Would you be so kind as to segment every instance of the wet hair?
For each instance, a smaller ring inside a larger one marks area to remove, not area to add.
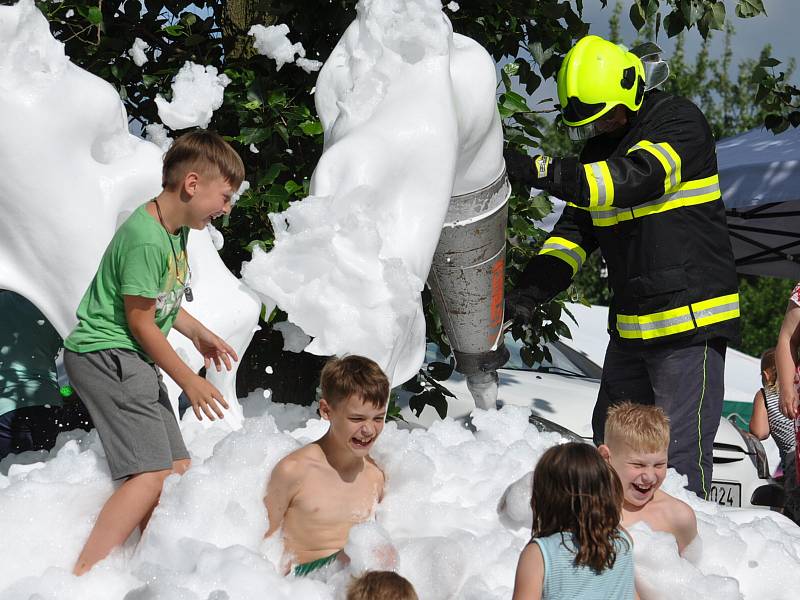
[[[240,156],[219,134],[208,130],[198,129],[178,137],[163,156],[162,187],[171,191],[178,189],[187,173],[194,172],[206,177],[222,177],[234,190],[238,189],[245,176],[245,169]]]
[[[346,600],[418,600],[418,597],[411,583],[399,574],[389,571],[370,571],[355,579],[348,585]]]
[[[668,450],[670,443],[670,430],[669,419],[661,408],[653,405],[645,405],[625,401],[610,407],[607,412],[604,435],[604,441],[610,448],[622,442],[633,450],[639,452],[657,452]]]
[[[762,383],[764,387],[773,389],[777,388],[777,373],[775,348],[770,348],[763,352],[761,356],[761,362],[760,366],[762,373]]]
[[[390,382],[378,364],[366,357],[355,355],[350,355],[342,358],[335,357],[329,360],[325,365],[321,373],[320,384],[322,397],[333,407],[352,396],[359,396],[363,402],[372,404],[375,408],[382,408],[387,404],[390,390]]]
[[[570,534],[572,543],[566,545],[575,551],[574,566],[587,566],[598,574],[614,565],[617,554],[615,540],[628,541],[621,534],[619,529],[623,499],[623,489],[620,481],[613,469],[603,458],[595,447],[585,443],[572,442],[552,447],[545,452],[537,464],[534,472],[531,505],[534,516],[532,532],[534,537],[543,538],[557,533]]]

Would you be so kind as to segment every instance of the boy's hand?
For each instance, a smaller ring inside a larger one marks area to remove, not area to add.
[[[214,413],[221,419],[225,417],[221,409],[220,405],[226,409],[229,407],[222,394],[218,391],[216,387],[199,375],[195,375],[188,385],[183,388],[184,392],[192,405],[194,413],[198,420],[202,420],[202,412],[212,421],[215,421]]]
[[[198,327],[196,332],[190,337],[196,349],[203,355],[204,359],[205,368],[209,369],[212,359],[217,372],[221,372],[223,363],[229,372],[232,368],[231,359],[238,362],[238,357],[234,349],[222,339],[204,327]]]

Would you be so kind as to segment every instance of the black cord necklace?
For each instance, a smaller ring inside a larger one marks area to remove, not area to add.
[[[187,301],[192,303],[193,299],[193,294],[189,283],[191,280],[191,270],[188,259],[188,253],[186,247],[186,239],[184,230],[181,227],[181,242],[188,274],[187,280],[183,281],[179,278],[178,259],[176,251],[173,244],[172,237],[165,225],[157,199],[152,199],[156,207],[157,213],[160,223],[167,234],[171,249],[173,254],[176,273],[176,278],[180,284],[184,286],[184,294]]]

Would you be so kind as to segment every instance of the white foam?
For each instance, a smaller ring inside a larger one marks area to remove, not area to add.
[[[222,105],[224,90],[231,80],[224,74],[219,74],[217,68],[213,66],[203,66],[187,61],[175,77],[172,83],[172,100],[168,102],[159,94],[155,99],[160,120],[170,129],[178,130],[196,126],[206,128],[209,124],[214,111]]]
[[[155,144],[164,152],[166,152],[172,144],[173,140],[169,135],[168,131],[161,123],[153,123],[145,126],[145,139]]]
[[[277,70],[281,69],[284,64],[295,62],[295,56],[305,57],[305,50],[301,42],[291,43],[288,38],[289,26],[284,24],[265,26],[258,24],[252,26],[247,34],[254,38],[253,44],[256,50],[261,54],[275,60]]]
[[[70,63],[32,0],[22,0],[17,5],[0,7],[0,173],[0,288],[13,290],[31,300],[43,313],[63,338],[68,335],[76,322],[75,311],[115,230],[138,206],[160,192],[163,148],[130,134],[126,114],[116,89],[106,82]],[[231,344],[243,356],[261,309],[260,301],[226,269],[206,232],[193,231],[187,238],[195,301],[183,307]],[[201,368],[203,360],[190,341],[173,331],[168,338],[195,372]],[[229,400],[235,400],[235,372],[213,372],[208,377]],[[163,127],[152,126],[147,133],[166,147],[168,141]],[[173,402],[177,403],[178,387],[165,377]],[[235,426],[237,410],[235,406],[226,425]]]
[[[325,133],[325,149],[311,180],[311,196],[270,217],[275,233],[275,245],[268,254],[256,248],[251,261],[243,266],[243,279],[264,298],[272,298],[313,340],[306,350],[321,355],[352,353],[366,355],[377,361],[396,384],[406,380],[417,371],[424,357],[425,326],[420,297],[440,234],[451,194],[479,189],[492,182],[502,171],[502,134],[495,104],[496,73],[493,61],[477,43],[453,32],[438,0],[370,0],[357,3],[358,19],[347,29],[318,76],[314,98]]]
[[[140,67],[149,61],[145,53],[150,47],[145,41],[137,37],[134,41],[132,47],[128,50],[128,54],[136,65]]]
[[[297,353],[304,351],[312,339],[306,334],[296,325],[287,321],[274,324],[273,328],[281,333],[284,341],[282,350],[290,352]]]

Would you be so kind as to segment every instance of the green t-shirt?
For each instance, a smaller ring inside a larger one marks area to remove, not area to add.
[[[62,343],[60,336],[37,307],[24,297],[8,290],[0,290],[0,416],[18,408],[47,405],[60,406],[62,402],[57,381],[55,360]]]
[[[187,279],[187,263],[184,242],[189,230],[184,227],[176,235],[169,234],[161,224],[146,211],[144,204],[136,209],[115,233],[102,258],[96,274],[83,297],[77,311],[78,325],[64,341],[64,346],[71,351],[82,353],[112,348],[119,348],[133,350],[148,358],[129,330],[124,308],[124,295],[138,296],[156,299],[155,323],[166,337],[177,316]],[[175,255],[178,263],[176,271]]]

